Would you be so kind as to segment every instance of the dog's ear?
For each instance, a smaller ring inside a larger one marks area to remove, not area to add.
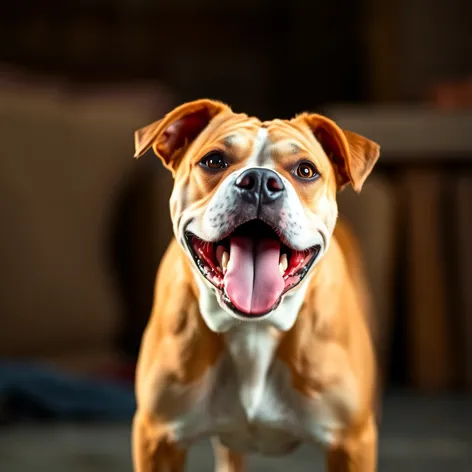
[[[169,169],[174,174],[181,159],[190,143],[198,136],[215,116],[225,110],[230,111],[229,107],[220,102],[207,99],[204,99],[186,103],[176,108],[170,112],[163,118],[135,131],[135,158],[141,157],[151,146],[155,153],[162,161],[165,167]]]
[[[346,184],[350,183],[356,192],[360,192],[365,181],[371,172],[379,156],[380,150],[380,146],[376,143],[354,132],[341,129],[335,122],[321,115],[315,114],[305,114],[300,117],[305,120],[308,125],[330,159],[334,168],[337,180],[338,188],[342,189]]]

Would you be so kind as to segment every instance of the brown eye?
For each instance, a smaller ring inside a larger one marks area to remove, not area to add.
[[[313,179],[319,175],[314,165],[308,162],[304,162],[300,163],[296,170],[296,175],[301,178],[304,179]]]
[[[199,164],[212,170],[220,170],[228,167],[228,164],[221,153],[213,152],[205,156],[200,162]]]

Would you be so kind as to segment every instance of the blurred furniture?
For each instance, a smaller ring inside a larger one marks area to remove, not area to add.
[[[441,91],[433,90],[438,81],[452,82],[472,74],[472,36],[470,32],[470,19],[472,15],[472,2],[465,0],[448,0],[446,9],[444,0],[411,0],[407,2],[394,2],[371,0],[366,0],[363,4],[362,12],[363,18],[362,24],[364,41],[365,61],[368,96],[371,100],[383,103],[421,101],[432,98],[438,91],[443,96],[441,100],[449,101],[448,92],[441,85]]]
[[[2,144],[0,159],[0,256],[2,263],[0,274],[0,357],[29,358],[46,361],[73,369],[88,370],[100,369],[117,361],[117,341],[124,331],[140,331],[134,336],[139,337],[151,303],[153,278],[159,258],[167,244],[170,233],[167,203],[169,184],[168,173],[155,167],[155,172],[149,172],[149,161],[134,161],[133,130],[154,120],[171,108],[172,99],[169,92],[157,85],[141,82],[125,86],[111,83],[87,86],[39,76],[27,76],[14,71],[0,69],[0,132]],[[121,263],[126,266],[127,280],[120,280],[116,265]],[[133,230],[123,230],[124,225],[133,225]],[[137,310],[136,297],[143,301]],[[115,240],[119,231],[122,242]]]
[[[414,387],[424,390],[435,390],[456,387],[472,388],[472,348],[470,342],[472,334],[472,250],[472,111],[440,111],[427,107],[357,107],[333,106],[328,113],[344,127],[365,135],[382,145],[381,157],[375,174],[387,170],[388,192],[394,207],[387,210],[388,216],[394,213],[397,224],[393,226],[386,223],[385,207],[378,201],[372,201],[368,194],[356,204],[353,198],[344,208],[359,228],[366,253],[377,303],[378,323],[384,328],[381,349],[392,341],[392,316],[402,317],[401,335],[405,335],[406,362],[404,366]],[[392,285],[386,283],[386,273],[391,274],[393,269],[396,274],[397,282],[406,302],[403,307],[398,304]],[[379,250],[377,237],[386,237],[384,248]],[[379,226],[393,233],[381,236]]]

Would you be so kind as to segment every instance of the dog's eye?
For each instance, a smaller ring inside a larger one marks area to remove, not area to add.
[[[304,179],[312,179],[316,178],[319,174],[316,168],[312,163],[308,162],[303,162],[298,165],[298,166],[296,170],[296,175],[301,178]]]
[[[200,161],[200,165],[208,168],[214,170],[219,170],[228,167],[228,164],[224,157],[221,153],[216,152],[212,152],[206,156]]]

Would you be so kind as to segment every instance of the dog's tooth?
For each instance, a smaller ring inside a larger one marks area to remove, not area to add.
[[[226,272],[229,260],[229,256],[228,252],[224,251],[221,258],[221,266],[223,270],[223,272]]]
[[[216,257],[219,267],[218,265],[218,269],[221,269],[222,263],[222,256],[224,252],[225,251],[223,246],[222,245],[218,245],[216,249]]]
[[[284,270],[286,270],[288,266],[288,261],[287,254],[284,253],[280,258],[279,264],[280,263],[284,268]]]
[[[282,254],[282,255],[279,262],[279,267],[281,275],[283,275],[288,267],[288,261],[287,256],[286,254]]]

